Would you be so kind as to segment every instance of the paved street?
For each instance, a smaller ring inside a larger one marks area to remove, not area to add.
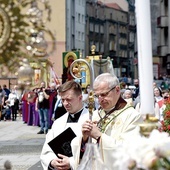
[[[4,166],[3,166],[5,161],[8,160],[11,162],[12,166],[12,170],[42,170],[42,167],[40,163],[40,153],[45,139],[45,135],[43,134],[37,134],[37,133],[40,129],[39,127],[35,126],[28,126],[26,123],[25,125],[21,119],[20,117],[17,121],[0,121],[0,170],[4,170]]]

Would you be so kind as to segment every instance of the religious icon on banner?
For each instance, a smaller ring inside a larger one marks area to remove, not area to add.
[[[77,51],[73,52],[73,51],[69,52],[63,52],[63,70],[62,79],[62,83],[66,82],[67,81],[72,80],[73,78],[70,72],[70,66],[74,61],[75,60],[79,58],[79,52]]]
[[[34,72],[34,83],[35,85],[39,83],[41,78],[41,70],[39,69],[35,69]]]

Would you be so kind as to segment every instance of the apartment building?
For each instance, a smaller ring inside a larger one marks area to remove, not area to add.
[[[128,52],[128,12],[124,11],[118,4],[114,3],[103,3],[99,1],[97,2],[92,1],[88,0],[86,4],[87,11],[86,12],[86,54],[90,53],[90,49],[91,45],[95,45],[96,47],[96,54],[102,55],[103,59],[104,58],[110,57],[112,59],[114,68],[118,76],[120,76],[123,74],[130,74],[129,61]]]
[[[159,0],[160,12],[159,10],[160,14],[159,17],[157,19],[157,26],[159,30],[158,35],[159,36],[158,40],[158,54],[160,57],[160,64],[161,72],[166,74],[169,75],[170,75],[170,34],[169,36],[170,30],[170,1],[166,0]]]

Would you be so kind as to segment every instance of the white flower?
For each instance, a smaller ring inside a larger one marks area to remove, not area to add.
[[[140,136],[139,136],[132,138],[132,137],[126,140],[126,142],[121,145],[119,145],[113,155],[115,159],[114,166],[116,170],[127,170],[129,165],[133,162],[133,163],[136,162],[137,166],[137,167],[145,169],[147,169],[152,166],[155,162],[155,161],[161,157],[163,157],[170,158],[170,139],[169,134],[164,132],[160,132],[157,130],[153,130],[148,138]]]

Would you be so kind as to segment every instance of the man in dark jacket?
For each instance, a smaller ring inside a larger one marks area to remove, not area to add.
[[[37,91],[37,97],[36,101],[35,110],[38,111],[40,120],[40,125],[41,129],[40,130],[37,134],[43,134],[48,132],[49,124],[49,119],[48,121],[49,117],[48,113],[49,111],[49,90],[44,87],[46,87],[45,82],[42,82],[40,87]]]

